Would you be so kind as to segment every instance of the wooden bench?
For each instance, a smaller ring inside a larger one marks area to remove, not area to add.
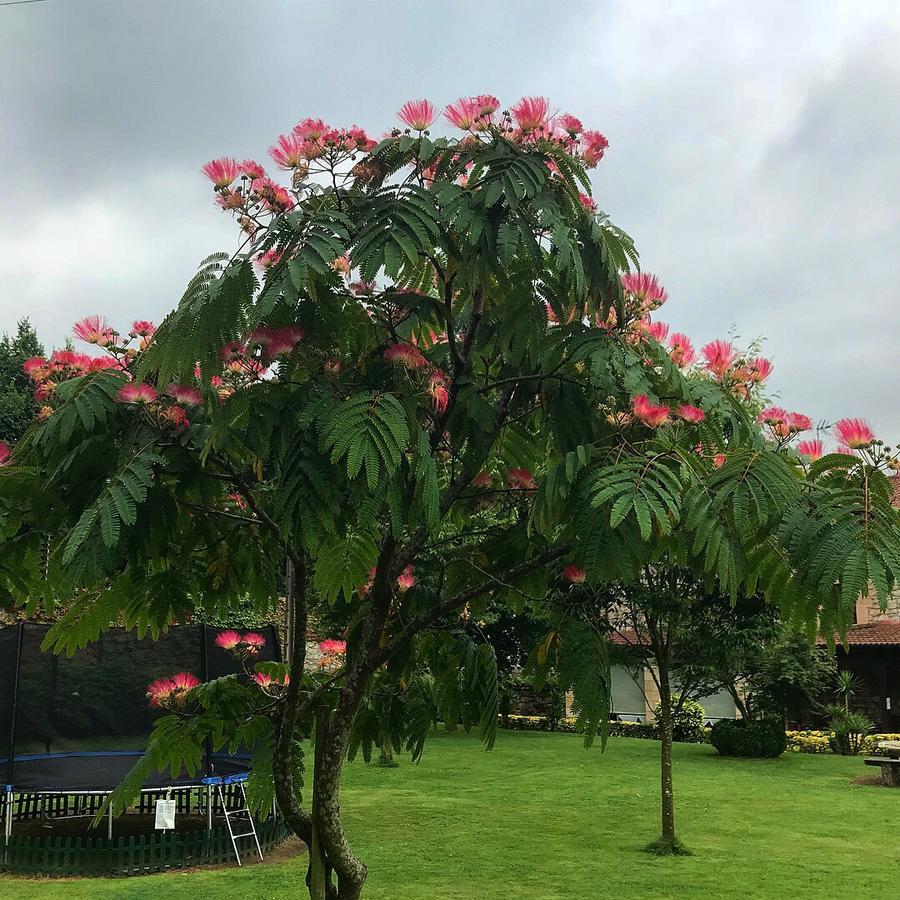
[[[866,765],[881,767],[881,774],[882,782],[885,786],[900,787],[900,758],[886,757],[869,757],[864,760]]]

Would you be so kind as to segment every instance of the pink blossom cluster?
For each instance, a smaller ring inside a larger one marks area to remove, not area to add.
[[[187,700],[190,691],[201,684],[200,680],[191,673],[181,672],[170,677],[157,679],[149,684],[146,693],[150,706],[156,708],[181,708]]]
[[[414,343],[399,342],[389,346],[383,353],[383,358],[387,363],[397,366],[402,366],[413,372],[425,371],[430,372],[426,390],[431,399],[433,408],[438,415],[442,415],[447,409],[450,397],[448,377],[444,371],[434,366]]]
[[[772,436],[778,439],[785,439],[790,438],[797,434],[811,429],[813,424],[811,418],[804,414],[796,412],[789,412],[779,407],[771,406],[762,410],[757,417],[758,422],[767,426]]]
[[[658,428],[671,422],[673,418],[678,418],[693,425],[702,422],[705,418],[705,414],[702,409],[691,404],[679,404],[675,409],[665,404],[653,404],[646,395],[642,394],[631,398],[633,418],[651,428]]]
[[[537,484],[533,475],[528,469],[522,468],[509,468],[506,473],[506,483],[509,489],[529,493],[534,492],[537,488]]]
[[[267,694],[274,695],[281,693],[290,683],[290,676],[285,672],[282,677],[273,676],[267,673],[261,672],[255,672],[252,676],[254,682]]]
[[[580,157],[587,166],[593,167],[600,161],[609,145],[604,135],[597,131],[584,129],[580,119],[569,113],[552,113],[549,99],[539,96],[523,97],[507,111],[497,114],[502,104],[494,95],[485,94],[461,98],[444,108],[444,117],[453,126],[472,135],[491,131],[499,133],[518,143],[524,143],[542,140],[558,143],[571,153]],[[437,110],[428,99],[409,100],[401,108],[397,116],[412,131],[425,132],[437,118]]]
[[[318,171],[331,171],[342,163],[354,160],[358,154],[367,154],[376,144],[361,127],[333,128],[320,119],[306,118],[297,124],[289,134],[280,135],[268,152],[277,167],[292,173],[292,186],[296,189],[302,186],[309,174]],[[240,214],[239,225],[252,236],[260,225],[260,216],[264,214],[276,215],[291,210],[296,204],[296,198],[289,190],[268,176],[263,165],[251,159],[240,162],[228,156],[207,162],[201,170],[213,184],[218,205],[225,210]]]
[[[396,579],[396,586],[399,593],[403,594],[415,586],[416,582],[413,564],[408,564]],[[373,586],[377,568],[373,567],[369,571],[366,579],[357,589],[357,594],[361,597],[367,596],[370,592]]]
[[[230,629],[219,632],[214,640],[215,645],[241,658],[256,657],[266,642],[264,636],[256,632],[241,633],[235,630]]]
[[[326,670],[334,670],[339,668],[346,653],[346,641],[338,639],[325,639],[319,643],[318,647],[322,655],[318,663],[318,668]]]
[[[144,408],[160,427],[185,430],[190,423],[184,407],[199,404],[202,398],[198,390],[190,386],[174,384],[161,393],[152,384],[131,381],[131,367],[138,354],[147,348],[152,340],[156,329],[152,322],[141,320],[133,322],[128,335],[124,336],[114,329],[103,316],[93,315],[83,319],[73,325],[73,334],[82,341],[102,348],[106,352],[101,356],[94,356],[69,350],[56,350],[48,358],[34,357],[25,361],[22,368],[34,385],[34,398],[42,404],[37,417],[43,422],[53,414],[57,400],[55,392],[59,382],[107,370],[121,373],[128,381],[117,391],[116,400],[121,403]]]
[[[273,363],[289,356],[304,337],[304,330],[296,324],[277,328],[259,326],[252,331],[246,339],[229,341],[219,349],[219,358],[223,366],[223,376],[212,376],[210,383],[221,399],[225,399],[239,389],[264,379]],[[194,374],[198,378],[202,377],[198,368]]]

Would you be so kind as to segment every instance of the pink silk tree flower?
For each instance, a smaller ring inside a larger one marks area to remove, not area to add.
[[[642,422],[650,427],[656,428],[668,423],[671,412],[668,406],[660,405],[658,406],[651,403],[646,395],[637,395],[632,398],[632,407],[634,415]]]
[[[583,147],[582,154],[582,158],[587,166],[592,169],[603,158],[605,151],[610,145],[607,139],[601,132],[594,130],[586,130],[581,135],[581,139]]]
[[[428,361],[418,349],[412,345],[403,343],[399,343],[390,346],[384,352],[383,357],[386,362],[396,365],[402,365],[411,370],[416,370],[428,366]]]
[[[332,639],[327,639],[319,642],[319,649],[323,654],[330,655],[338,655],[346,653],[346,643],[344,640]]]
[[[171,676],[171,681],[176,691],[188,691],[202,684],[197,677],[190,673],[185,672],[181,672]]]
[[[221,189],[228,187],[240,174],[240,168],[237,162],[233,158],[226,157],[214,160],[205,164],[201,170],[213,183],[216,188]]]
[[[300,326],[293,325],[270,331],[268,341],[264,348],[269,357],[276,357],[290,354],[305,334]]]
[[[449,104],[444,111],[445,118],[454,126],[464,131],[471,130],[481,115],[481,108],[476,98],[461,98],[454,104]]]
[[[696,358],[696,353],[690,340],[684,333],[674,333],[669,339],[669,350],[672,361],[679,367],[684,367],[689,365],[694,362]]]
[[[554,122],[561,130],[566,132],[570,137],[575,137],[583,131],[583,126],[580,120],[573,115],[567,113],[558,117]]]
[[[255,632],[250,632],[242,634],[242,643],[255,652],[257,652],[266,644],[266,640],[264,636]]]
[[[266,174],[265,169],[261,164],[251,159],[246,159],[239,164],[239,173],[251,180],[260,179],[264,178]]]
[[[226,630],[219,633],[214,640],[215,645],[226,650],[232,650],[241,643],[241,637],[240,633],[234,630]]]
[[[528,469],[520,468],[509,468],[506,474],[506,483],[509,488],[515,490],[533,491],[537,489],[537,485],[533,475]]]
[[[398,589],[401,593],[405,593],[415,585],[416,581],[413,568],[411,564],[406,566],[402,573],[397,577],[397,585]]]
[[[778,425],[786,422],[788,415],[784,409],[775,406],[771,406],[762,410],[757,417],[757,422],[761,424]]]
[[[806,440],[798,442],[796,449],[799,455],[806,458],[809,462],[813,462],[824,456],[824,446],[822,440]]]
[[[511,112],[519,128],[523,131],[534,131],[541,128],[546,124],[549,113],[549,99],[542,97],[524,97],[515,105],[511,108]]]
[[[589,196],[583,192],[579,192],[579,202],[584,209],[589,212],[592,213],[596,212],[597,208],[596,202]]]
[[[306,158],[304,142],[295,135],[281,135],[273,146],[269,148],[269,155],[279,168],[290,170],[298,167]]]
[[[156,327],[152,322],[144,320],[137,320],[132,323],[130,334],[131,337],[152,337],[156,331]]]
[[[150,683],[147,688],[146,693],[150,707],[160,707],[171,697],[175,690],[175,686],[171,678],[159,678]]]
[[[679,405],[677,412],[679,416],[686,421],[692,423],[699,423],[705,419],[705,413],[701,408],[688,404]]]
[[[119,402],[140,405],[146,405],[156,400],[158,395],[156,389],[148,384],[138,382],[125,385],[116,393],[116,400]]]
[[[812,429],[812,419],[807,415],[796,412],[789,412],[786,418],[786,424],[790,432],[796,433]]]
[[[660,321],[655,321],[646,327],[646,335],[662,344],[668,335],[669,329],[669,325]]]
[[[668,299],[667,293],[658,280],[657,276],[647,273],[626,273],[621,276],[621,283],[624,291],[630,294],[636,299],[641,302],[645,309],[651,310],[660,306]]]
[[[297,137],[304,141],[321,141],[329,130],[329,126],[321,119],[308,118],[304,119],[294,127],[293,132]]]
[[[114,341],[115,331],[109,326],[104,316],[94,315],[83,319],[73,325],[73,334],[84,342],[101,346],[108,346]]]
[[[433,409],[439,414],[443,414],[446,410],[449,402],[449,392],[447,388],[447,381],[446,376],[442,370],[436,369],[429,378],[428,391],[432,398]]]
[[[773,365],[769,360],[762,357],[756,357],[751,361],[749,366],[751,374],[751,379],[757,383],[761,383],[767,379],[773,370]]]
[[[181,406],[173,405],[162,410],[159,414],[161,424],[174,426],[176,430],[181,431],[187,429],[190,425],[190,421],[185,410]]]
[[[5,441],[0,441],[0,467],[2,467],[10,465],[12,461],[12,451],[9,445]]]
[[[706,368],[720,378],[724,375],[735,359],[735,350],[730,342],[718,339],[708,343],[700,349],[706,361]]]
[[[188,406],[199,405],[202,401],[202,394],[197,388],[187,385],[173,383],[166,389],[166,393],[180,404]]]
[[[417,131],[424,131],[433,123],[436,114],[434,107],[427,99],[421,99],[407,101],[398,112],[398,117],[410,128]]]
[[[835,426],[835,434],[839,442],[852,449],[861,449],[869,446],[875,439],[874,433],[864,420],[853,418],[846,418],[837,422]]]
[[[563,575],[566,580],[574,584],[581,584],[585,582],[586,578],[586,572],[584,568],[574,564],[568,564],[563,571]]]

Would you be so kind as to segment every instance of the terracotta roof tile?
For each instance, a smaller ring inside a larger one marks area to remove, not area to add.
[[[861,645],[900,645],[900,621],[890,620],[882,620],[871,623],[850,626],[847,636],[847,642],[850,646]],[[818,643],[824,644],[824,639],[820,638]],[[836,635],[835,642],[840,643]]]

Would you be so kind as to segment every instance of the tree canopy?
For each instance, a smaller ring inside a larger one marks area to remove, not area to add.
[[[39,404],[33,393],[23,366],[27,359],[42,355],[45,351],[27,317],[18,322],[15,336],[4,334],[0,340],[0,440],[8,445],[15,444],[37,415]]]
[[[628,582],[663,553],[731,597],[761,593],[810,630],[841,631],[849,624],[854,599],[869,581],[884,598],[900,570],[900,540],[884,468],[889,455],[860,422],[839,422],[852,451],[825,455],[810,441],[803,454],[789,440],[812,424],[782,410],[748,411],[747,398],[770,364],[718,340],[696,352],[685,335],[668,335],[655,314],[668,297],[657,278],[640,270],[633,242],[595,207],[588,172],[606,151],[606,139],[571,116],[553,116],[544,98],[526,98],[506,112],[495,98],[481,95],[449,106],[444,114],[462,137],[432,135],[435,111],[428,101],[409,102],[399,113],[403,124],[377,143],[361,131],[306,118],[269,150],[290,185],[278,184],[253,160],[218,159],[204,166],[219,206],[235,216],[240,236],[237,251],[208,256],[160,328],[138,320],[125,335],[96,315],[77,324],[75,335],[105,351],[101,358],[59,353],[29,367],[47,407],[7,460],[0,479],[0,584],[17,603],[68,606],[49,640],[59,650],[84,645],[113,622],[155,631],[203,606],[221,611],[249,597],[262,608],[273,605],[285,583],[297,625],[289,670],[271,671],[279,686],[215,683],[178,694],[180,706],[160,722],[146,764],[191,762],[205,739],[255,746],[261,805],[271,771],[281,810],[311,848],[311,896],[358,897],[367,871],[349,847],[340,819],[339,776],[343,758],[369,722],[380,733],[384,716],[357,716],[382,668],[401,675],[427,658],[438,713],[461,708],[491,746],[497,721],[496,663],[492,649],[464,624],[485,603],[534,601],[572,580]],[[571,619],[550,645],[565,685],[574,688],[587,736],[603,730],[608,710],[604,640],[583,621]],[[342,662],[329,674],[304,672],[304,631],[309,609],[339,601],[351,607]],[[316,729],[316,752],[310,810],[301,800],[298,742]],[[423,702],[399,726],[413,755],[421,754],[431,715]]]

